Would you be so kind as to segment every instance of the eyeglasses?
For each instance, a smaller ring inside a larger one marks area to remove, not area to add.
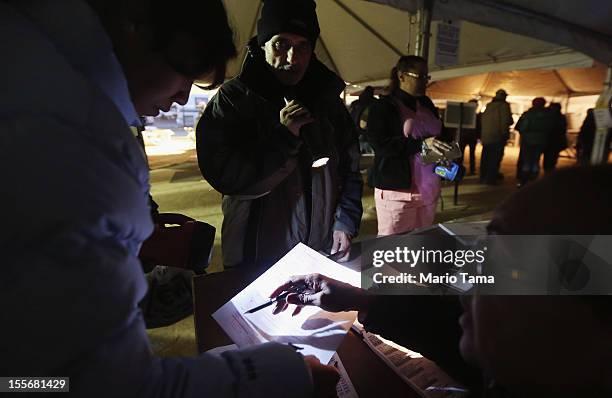
[[[312,51],[312,47],[309,41],[303,41],[296,43],[290,41],[282,38],[281,38],[272,43],[272,45],[275,51],[285,54],[292,48],[294,52],[303,55],[310,53]]]
[[[411,72],[402,72],[405,74],[418,80],[430,81],[431,80],[431,76],[426,74],[419,74]]]

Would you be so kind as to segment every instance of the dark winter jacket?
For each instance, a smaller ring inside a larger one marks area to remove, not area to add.
[[[547,108],[531,108],[523,114],[517,123],[516,128],[521,134],[521,145],[529,145],[545,147],[548,139],[555,127],[556,121],[555,116]]]
[[[370,106],[367,130],[367,137],[375,152],[374,166],[371,171],[371,177],[374,187],[387,190],[411,189],[412,176],[409,157],[421,151],[422,141],[411,137],[406,137],[403,132],[403,125],[394,99],[390,96],[381,96],[380,100],[375,102]],[[437,109],[428,97],[414,97],[398,89],[393,95],[411,109],[416,111],[417,100],[423,106],[431,110],[434,114],[438,115]]]
[[[553,116],[554,122],[554,126],[549,135],[547,142],[547,150],[559,152],[567,148],[567,120],[565,116],[559,112],[553,111],[555,110],[550,110]]]
[[[224,265],[231,266],[246,262],[266,266],[270,265],[301,241],[316,250],[327,250],[332,246],[332,230],[342,230],[354,236],[358,233],[362,212],[362,181],[359,171],[359,151],[357,135],[351,119],[339,96],[344,88],[344,82],[313,56],[304,78],[297,86],[290,88],[282,86],[270,71],[259,47],[251,45],[240,75],[224,84],[208,105],[197,127],[197,146],[199,166],[205,179],[217,190],[223,194],[223,213],[222,244]],[[285,106],[284,97],[294,97],[308,108],[318,121],[315,126],[326,141],[331,156],[328,164],[320,169],[311,169],[312,153],[301,139],[294,136],[279,120],[279,112]]]

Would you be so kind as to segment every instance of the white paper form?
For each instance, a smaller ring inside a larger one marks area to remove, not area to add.
[[[346,370],[338,354],[337,353],[333,355],[330,365],[331,365],[337,368],[340,374],[340,379],[336,387],[337,397],[340,398],[359,398],[355,388],[352,383]]]
[[[305,306],[297,316],[292,316],[294,306],[279,314],[273,315],[274,304],[251,314],[246,314],[246,311],[269,300],[269,295],[292,276],[318,273],[359,287],[361,280],[360,273],[338,264],[300,243],[261,276],[219,309],[212,316],[238,347],[246,347],[261,343],[273,341],[285,344],[290,343],[302,348],[299,352],[304,355],[315,355],[324,365],[328,363],[354,321],[358,313],[352,312],[330,313],[313,306]]]
[[[468,391],[439,368],[435,363],[424,357],[420,354],[395,343],[385,339],[378,335],[365,331],[363,326],[356,321],[352,328],[357,331],[371,350],[377,355],[422,398],[463,398],[468,395]]]

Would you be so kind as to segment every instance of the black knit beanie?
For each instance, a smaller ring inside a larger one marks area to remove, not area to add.
[[[293,33],[307,38],[312,44],[313,49],[320,32],[319,24],[316,13],[316,3],[312,0],[264,0],[264,3],[261,15],[257,25],[257,41],[261,47],[275,35],[282,32]]]

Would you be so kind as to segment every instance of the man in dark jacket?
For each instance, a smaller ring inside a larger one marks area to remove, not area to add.
[[[336,252],[348,249],[359,228],[362,211],[362,182],[358,167],[359,159],[358,139],[351,118],[339,97],[345,86],[343,81],[316,59],[313,50],[320,31],[313,0],[266,0],[258,26],[258,35],[250,41],[248,54],[240,75],[224,84],[208,106],[197,128],[197,146],[200,169],[208,182],[223,195],[223,210],[222,245],[224,266],[251,263],[264,267],[270,266],[300,241],[317,250]]]
[[[567,139],[566,135],[567,131],[567,121],[565,115],[561,113],[561,103],[550,103],[548,108],[551,113],[551,117],[554,119],[553,128],[550,132],[544,152],[543,161],[543,167],[546,173],[553,171],[555,168],[559,157],[559,153],[567,147]]]
[[[505,145],[509,137],[509,128],[513,122],[510,105],[506,100],[508,93],[504,90],[499,88],[491,102],[487,104],[485,111],[481,114],[481,142],[483,146],[480,165],[480,182],[490,185],[496,185],[503,176],[500,172],[500,166],[503,158]]]
[[[545,108],[546,101],[541,96],[533,99],[531,108],[523,114],[517,123],[516,128],[521,134],[521,149],[520,164],[519,187],[524,185],[528,182],[537,178],[539,174],[540,168],[539,164],[540,158],[546,147],[548,139],[555,127],[556,119],[554,115],[549,109]]]

